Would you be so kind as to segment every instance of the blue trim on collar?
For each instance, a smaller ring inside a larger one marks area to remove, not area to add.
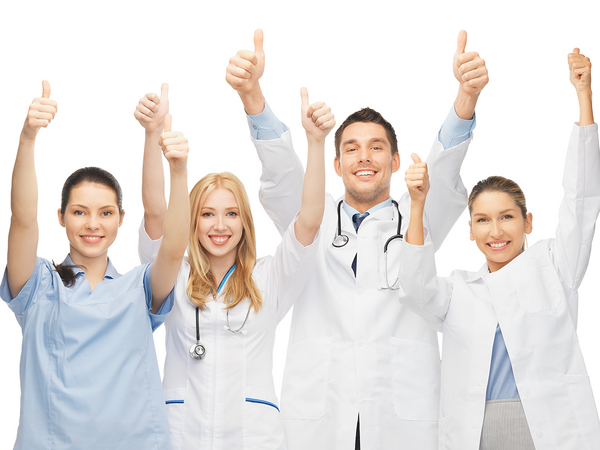
[[[245,398],[246,402],[256,403],[260,404],[264,404],[275,408],[276,410],[280,412],[279,408],[275,404],[264,400],[252,398]]]
[[[218,287],[217,291],[217,295],[220,293],[224,285],[236,267],[235,263],[228,271],[224,277],[221,281]]]

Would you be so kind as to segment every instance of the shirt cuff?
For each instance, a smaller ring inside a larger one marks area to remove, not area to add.
[[[247,119],[251,135],[254,139],[261,140],[271,140],[280,138],[289,128],[275,116],[267,102],[265,100],[265,106],[264,111],[256,115],[247,115]]]
[[[453,105],[438,134],[438,138],[445,150],[460,144],[470,138],[471,131],[476,127],[476,117],[475,112],[472,120],[466,120],[459,118],[455,111],[454,106]]]

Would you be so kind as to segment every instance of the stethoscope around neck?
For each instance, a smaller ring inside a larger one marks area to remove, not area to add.
[[[200,343],[199,309],[198,307],[195,308],[196,318],[196,343],[190,347],[189,352],[191,357],[196,360],[200,360],[204,358],[206,354],[206,349],[204,345]],[[225,330],[235,334],[246,334],[246,330],[243,330],[249,316],[251,305],[250,305],[242,325],[237,329],[231,329],[229,322],[229,310],[227,310],[227,317],[226,315],[227,324],[223,327]],[[220,284],[217,290],[217,294],[212,296],[215,298],[221,292],[222,288],[236,266],[234,264],[226,274]]]
[[[393,289],[394,290],[399,288],[394,287],[398,281],[398,277],[390,287],[387,271],[387,252],[389,244],[396,239],[402,239],[403,235],[401,234],[402,216],[400,213],[398,203],[394,200],[392,200],[393,205],[395,206],[398,213],[398,221],[396,234],[387,239],[383,247],[385,266],[386,287],[382,287],[383,290]],[[337,206],[337,231],[331,245],[336,248],[344,247],[349,242],[349,238],[346,234],[342,234],[341,221],[341,211],[343,200],[340,200]]]

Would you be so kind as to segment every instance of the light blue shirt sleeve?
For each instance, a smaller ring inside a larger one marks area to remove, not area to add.
[[[472,131],[476,125],[476,118],[475,113],[472,120],[464,120],[458,117],[456,113],[453,105],[439,132],[438,137],[439,140],[445,150],[455,146],[469,139]]]
[[[275,116],[267,102],[265,100],[265,108],[260,114],[254,115],[247,115],[247,119],[251,135],[254,139],[261,140],[271,140],[280,138],[289,128]]]
[[[152,263],[148,263],[144,271],[144,285],[146,301],[148,307],[149,315],[153,332],[165,321],[168,314],[172,311],[174,304],[174,287],[171,291],[159,309],[156,313],[152,313],[151,271]]]

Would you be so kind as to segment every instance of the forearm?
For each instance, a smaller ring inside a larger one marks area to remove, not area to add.
[[[35,170],[34,151],[35,139],[26,139],[22,133],[12,175],[11,200],[11,208],[12,214],[8,240],[7,266],[9,287],[12,294],[15,298],[26,282],[35,267],[39,230],[38,231],[37,214],[38,190]]]
[[[406,232],[406,236],[405,238],[406,242],[412,245],[424,245],[423,219],[424,207],[424,203],[412,201],[411,204],[411,210],[410,215],[409,226]]]
[[[585,126],[592,125],[594,122],[592,103],[592,93],[591,88],[583,92],[577,91],[578,99],[580,110],[580,115],[579,126]]]
[[[157,239],[161,237],[163,233],[163,225],[167,208],[164,193],[164,175],[162,157],[162,152],[158,142],[162,132],[162,126],[153,132],[146,132],[145,139],[142,178],[142,197],[144,208],[145,228],[150,238]]]
[[[467,94],[462,87],[463,86],[459,86],[457,96],[455,100],[454,105],[455,110],[458,117],[464,120],[472,120],[479,95],[480,94]]]
[[[302,191],[302,197],[301,208],[298,219],[295,225],[295,230],[296,236],[299,242],[306,246],[311,244],[318,229],[321,223],[324,211],[325,195],[324,140],[316,141],[312,137],[308,137],[308,151],[307,166]]]
[[[243,104],[247,115],[256,115],[262,113],[264,109],[265,105],[265,100],[260,85],[257,83],[255,87],[251,90],[246,92],[237,91]]]
[[[188,240],[190,221],[190,206],[188,194],[187,179],[187,170],[175,173],[171,172],[170,190],[169,205],[165,214],[164,227],[164,235],[162,240],[161,251],[164,246],[164,255],[171,259],[178,260],[182,258],[187,246]]]

